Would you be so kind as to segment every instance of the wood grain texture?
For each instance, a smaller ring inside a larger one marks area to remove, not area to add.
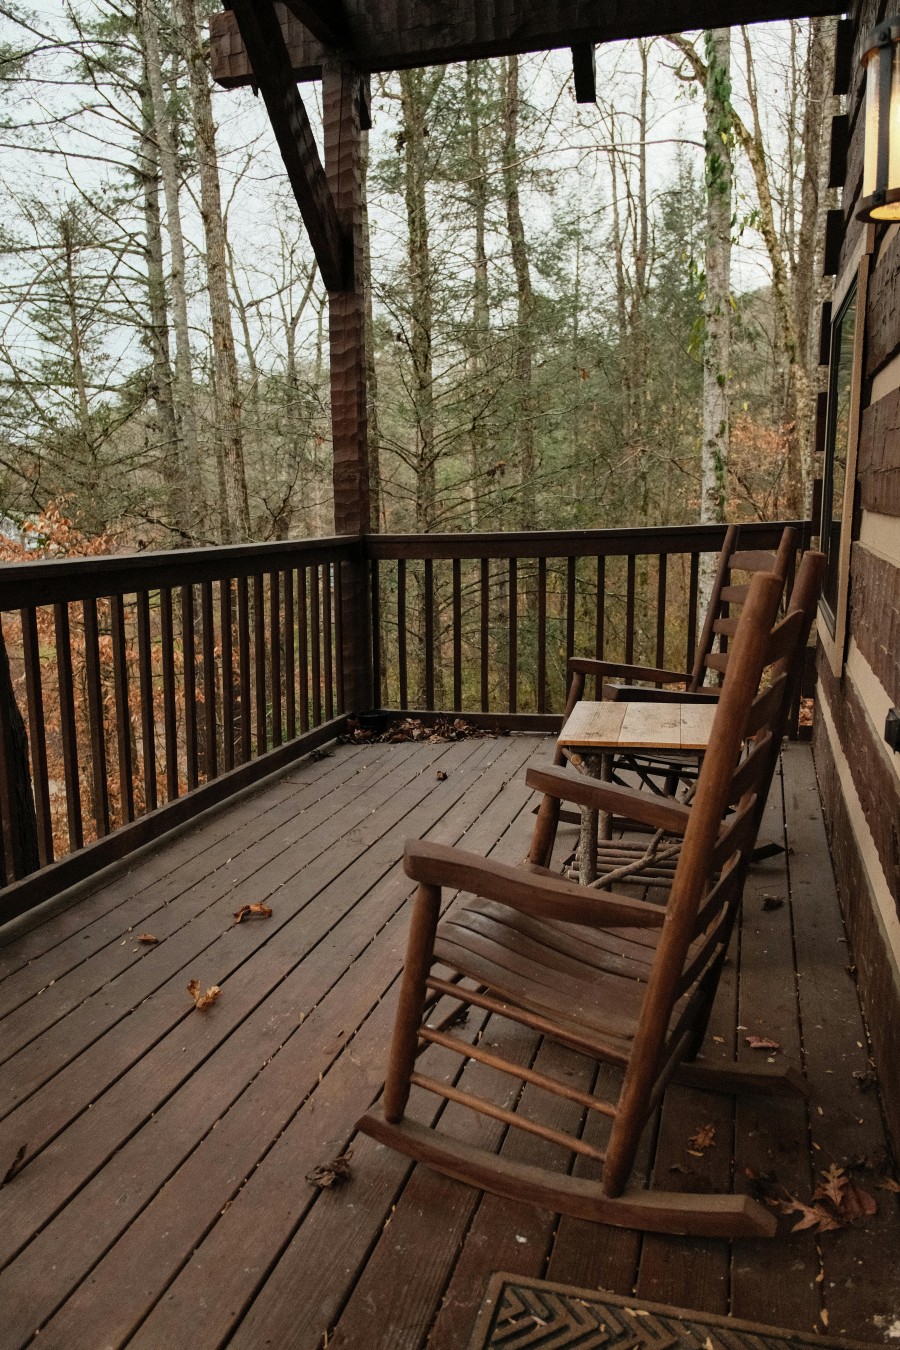
[[[574,0],[526,0],[516,5],[507,0],[456,0],[442,6],[408,4],[397,0],[343,0],[351,54],[362,70],[373,72],[615,40],[707,27],[719,27],[839,12],[838,0],[672,0],[663,13],[647,0],[629,4],[616,0],[600,5],[585,5]],[[252,72],[234,20],[228,13],[213,16],[211,27],[213,78],[230,88],[252,83]],[[298,20],[280,4],[274,7],[284,31],[296,79],[316,79],[329,53]]]
[[[900,517],[900,388],[890,392],[863,411],[858,445],[857,472],[859,484],[860,505],[862,509]],[[871,289],[878,290],[877,272]]]

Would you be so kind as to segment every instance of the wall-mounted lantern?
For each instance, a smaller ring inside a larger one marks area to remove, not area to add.
[[[866,70],[865,149],[862,196],[857,213],[858,218],[869,221],[900,221],[900,15],[879,25],[872,32],[862,63]]]

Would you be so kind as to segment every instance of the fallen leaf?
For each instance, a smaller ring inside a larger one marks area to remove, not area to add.
[[[836,1209],[840,1209],[843,1192],[849,1181],[844,1169],[832,1163],[827,1170],[821,1172],[823,1181],[817,1185],[813,1195],[813,1199],[828,1199],[833,1203]]]
[[[853,1076],[856,1080],[860,1091],[865,1092],[873,1091],[877,1089],[878,1083],[877,1075],[875,1071],[871,1069],[854,1072]]]
[[[797,1232],[809,1229],[820,1232],[829,1231],[843,1227],[843,1223],[822,1204],[808,1205],[793,1197],[790,1202],[783,1202],[782,1207],[785,1213],[799,1212],[802,1217],[793,1226],[791,1232]]]
[[[438,770],[436,773],[436,779],[439,781],[446,781],[448,776],[446,772],[442,770]]]
[[[267,904],[260,902],[258,903],[242,905],[239,910],[234,913],[234,925],[239,924],[248,918],[255,917],[262,917],[267,918],[272,916],[273,911]]]
[[[780,1044],[776,1041],[768,1038],[755,1035],[749,1035],[744,1038],[748,1046],[753,1049],[770,1050],[780,1050]]]
[[[328,1188],[345,1183],[351,1176],[350,1160],[352,1156],[352,1150],[347,1150],[344,1154],[340,1155],[324,1165],[319,1165],[306,1175],[306,1181],[310,1184],[320,1188]]]
[[[784,906],[785,902],[784,898],[766,894],[763,898],[762,909],[765,913],[777,910]]]
[[[694,1149],[702,1151],[714,1145],[716,1128],[714,1124],[710,1123],[703,1126],[690,1138],[688,1142]]]
[[[200,982],[192,978],[187,987],[188,991],[194,1002],[195,1006],[198,1010],[204,1010],[211,1006],[219,997],[221,990],[217,984],[208,988],[205,993],[201,993]]]
[[[820,1312],[820,1318],[824,1326],[827,1327],[829,1324],[829,1315],[827,1309],[822,1309]]]
[[[895,1193],[900,1193],[900,1184],[894,1179],[890,1177],[886,1177],[883,1181],[880,1182],[878,1188]]]
[[[158,943],[159,939],[155,936],[149,933],[144,933],[139,935],[136,939],[138,942],[150,945]]]

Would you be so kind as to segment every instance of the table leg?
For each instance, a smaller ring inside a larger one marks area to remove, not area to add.
[[[598,827],[602,830],[604,839],[611,837],[611,818],[607,812],[602,813],[582,807],[579,849],[579,878],[582,885],[589,885],[597,878],[597,859]],[[586,775],[608,781],[611,777],[612,758],[608,755],[593,755],[587,754],[583,756],[582,762]]]

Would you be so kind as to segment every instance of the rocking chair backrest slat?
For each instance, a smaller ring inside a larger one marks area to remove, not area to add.
[[[773,552],[762,550],[738,550],[740,526],[732,525],[728,530],[719,559],[688,688],[696,693],[703,685],[708,670],[723,674],[727,668],[728,656],[726,651],[712,652],[714,637],[731,638],[736,630],[736,619],[725,611],[728,604],[745,604],[749,589],[747,585],[731,585],[731,576],[734,571],[769,574],[779,577],[783,585],[789,573],[798,546],[799,536],[796,529],[789,527],[784,530],[777,550]]]

